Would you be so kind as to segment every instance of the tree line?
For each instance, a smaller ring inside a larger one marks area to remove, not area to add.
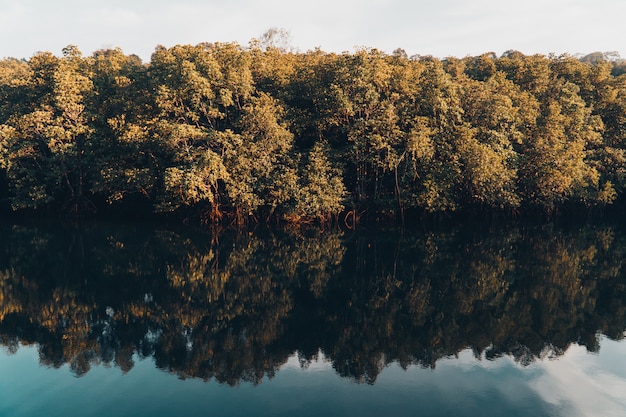
[[[626,78],[622,64],[594,53],[582,60],[571,56],[527,56],[517,51],[461,58],[408,57],[401,48],[388,55],[373,48],[339,54],[313,50],[302,54],[253,41],[246,47],[230,42],[156,48],[148,64],[117,49],[100,50],[85,58],[75,46],[64,47],[61,58],[45,51],[25,60],[8,58],[0,61],[0,199],[14,211],[85,214],[110,211],[140,215],[154,212],[193,216],[210,223],[278,220],[299,223],[331,220],[340,214],[350,223],[361,217],[400,219],[422,213],[445,213],[463,210],[512,213],[536,212],[553,213],[565,209],[623,204],[626,181]]]

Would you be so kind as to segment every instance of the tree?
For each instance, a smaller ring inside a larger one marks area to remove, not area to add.
[[[87,64],[76,47],[70,46],[63,49],[63,58],[58,60],[47,54],[41,54],[32,58],[30,64],[33,76],[29,84],[32,101],[32,109],[25,109],[26,113],[13,115],[3,127],[3,163],[12,186],[12,205],[15,209],[40,207],[56,201],[62,203],[62,209],[77,213],[95,209],[90,200],[89,188],[91,157],[89,144],[93,131],[85,106],[86,98],[90,93],[93,85]]]
[[[276,49],[283,53],[288,51],[292,49],[291,44],[291,35],[289,31],[283,28],[272,27],[263,33],[258,41],[261,48],[268,50],[272,49]]]
[[[261,208],[266,216],[282,215],[291,210],[294,205],[297,186],[297,159],[293,151],[293,136],[280,121],[283,111],[279,104],[267,94],[260,93],[258,97],[252,98],[249,104],[244,106],[241,119],[238,123],[239,133],[227,131],[219,135],[224,154],[224,163],[230,175],[226,183],[226,193],[236,212],[238,223],[244,222],[247,217],[259,214]]]
[[[521,110],[514,101],[520,94],[516,86],[510,81],[506,79],[503,73],[497,72],[486,81],[463,80],[463,118],[466,122],[459,132],[459,145],[458,149],[463,167],[464,176],[465,198],[468,203],[499,209],[516,209],[521,203],[517,190],[519,154],[515,150],[516,144],[523,140],[524,135],[520,129],[524,124],[523,112],[530,111],[531,106]]]
[[[452,211],[458,209],[461,203],[460,196],[461,163],[456,149],[457,133],[457,127],[461,125],[463,110],[461,106],[460,97],[458,86],[444,70],[440,61],[426,62],[424,71],[420,74],[418,95],[415,101],[414,123],[411,128],[413,140],[413,149],[417,146],[424,148],[420,160],[421,164],[416,165],[415,177],[418,181],[415,185],[417,197],[417,205],[428,211],[437,212]]]
[[[299,176],[299,187],[296,204],[293,213],[288,214],[292,220],[296,222],[308,219],[318,220],[323,223],[329,221],[332,216],[337,216],[344,208],[344,200],[347,192],[343,183],[340,170],[331,164],[328,146],[318,141],[308,153],[306,162],[303,167]]]
[[[555,97],[544,104],[543,114],[535,136],[527,141],[522,168],[526,198],[551,212],[567,201],[576,201],[592,205],[599,185],[599,176],[597,171],[587,163],[586,147],[590,143],[594,143],[600,140],[598,120],[590,115],[590,110],[578,95],[578,86],[568,82],[559,82],[552,88]]]
[[[161,162],[162,152],[158,148],[159,143],[153,138],[151,127],[158,113],[155,98],[148,76],[148,67],[144,65],[138,57],[125,55],[119,48],[95,51],[92,61],[94,92],[89,103],[92,110],[95,132],[91,147],[98,168],[94,173],[92,189],[96,196],[110,204],[122,205],[126,202],[129,210],[133,210],[134,202],[138,201],[151,202],[154,197],[158,174],[158,166]]]
[[[161,153],[158,158],[161,165],[158,173],[162,180],[157,211],[173,211],[185,207],[200,208],[203,217],[208,213],[210,219],[216,222],[221,216],[220,203],[222,199],[220,185],[229,177],[223,162],[224,149],[216,132],[222,128],[230,108],[235,106],[234,89],[240,86],[229,87],[222,67],[216,56],[216,47],[212,45],[178,46],[170,49],[158,48],[152,58],[153,83],[157,92],[155,100],[159,112],[151,124],[151,133],[158,140]]]

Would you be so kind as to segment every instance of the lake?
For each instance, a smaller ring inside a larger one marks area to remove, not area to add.
[[[78,224],[55,222],[0,223],[0,416],[168,416],[177,415],[282,416],[405,415],[438,416],[621,416],[626,414],[626,274],[623,267],[626,251],[626,228],[619,222],[561,224],[481,223],[431,226],[407,229],[372,227],[355,230],[259,230],[251,232],[219,232],[183,226],[142,223],[89,222]]]

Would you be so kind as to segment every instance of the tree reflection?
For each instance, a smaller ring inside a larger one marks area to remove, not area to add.
[[[620,225],[588,225],[575,229],[553,225],[533,226],[499,226],[404,232],[393,229],[353,233],[337,232],[211,233],[189,229],[106,224],[49,226],[32,225],[1,225],[0,256],[0,343],[13,352],[22,344],[38,344],[41,363],[55,368],[67,364],[78,377],[95,365],[107,363],[129,373],[136,358],[153,358],[158,367],[184,378],[214,379],[224,384],[257,383],[272,377],[296,351],[303,367],[323,352],[339,375],[361,382],[374,383],[381,370],[391,362],[435,368],[437,361],[471,347],[477,357],[493,360],[507,354],[523,365],[548,357],[559,357],[575,342],[597,352],[599,332],[615,339],[623,338],[626,313],[626,288],[622,264],[626,242]]]

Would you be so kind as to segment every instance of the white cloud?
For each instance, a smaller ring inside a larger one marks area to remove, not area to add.
[[[568,417],[623,417],[626,409],[626,399],[624,395],[626,391],[626,380],[608,370],[599,367],[597,356],[589,355],[583,346],[574,345],[569,348],[565,356],[556,361],[552,361],[541,364],[544,373],[535,381],[531,385],[543,400],[551,404],[558,405]],[[606,339],[604,343],[609,343]]]
[[[432,54],[439,57],[474,55],[489,51],[501,53],[509,49],[517,49],[525,53],[584,53],[614,50],[626,55],[626,26],[621,22],[626,14],[626,2],[618,0],[528,0],[522,1],[480,0],[321,0],[314,2],[233,0],[223,1],[180,0],[173,2],[162,0],[120,0],[98,1],[58,0],[49,3],[33,0],[14,1],[0,0],[0,34],[5,41],[0,46],[0,56],[28,57],[38,50],[50,50],[57,53],[68,43],[76,44],[87,54],[106,45],[120,46],[126,53],[136,53],[147,59],[157,44],[168,46],[176,44],[221,41],[235,41],[244,44],[271,27],[285,28],[291,32],[293,45],[303,50],[319,47],[328,51],[353,50],[355,46],[371,46],[388,52],[401,46],[410,54]]]

